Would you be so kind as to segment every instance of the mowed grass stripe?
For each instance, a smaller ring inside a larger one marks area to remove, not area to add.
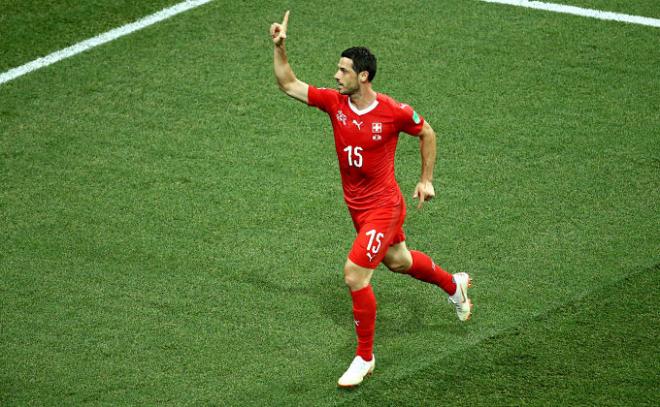
[[[624,276],[618,281],[596,289],[578,299],[567,299],[563,305],[543,313],[451,355],[438,360],[392,382],[383,382],[375,373],[369,386],[348,396],[344,405],[387,405],[410,406],[442,404],[487,406],[498,405],[597,405],[601,406],[652,405],[660,398],[660,344],[657,340],[660,330],[660,316],[655,305],[657,294],[660,290],[660,264]]]

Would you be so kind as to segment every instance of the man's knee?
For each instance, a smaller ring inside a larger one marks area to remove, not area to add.
[[[369,284],[368,280],[365,281],[365,279],[355,275],[351,273],[345,272],[344,277],[345,284],[353,291],[359,290],[365,287]]]
[[[356,291],[361,289],[369,285],[371,276],[374,270],[366,269],[356,265],[349,260],[346,263],[344,267],[344,279],[345,283],[352,291]]]
[[[409,251],[403,246],[395,248],[393,245],[391,252],[390,250],[385,257],[383,262],[387,268],[394,272],[399,273],[405,273],[409,270],[412,265],[412,257]]]
[[[391,262],[385,265],[389,268],[388,269],[396,273],[406,273],[407,271],[410,267],[411,263],[406,262],[402,259],[398,259],[396,260]]]

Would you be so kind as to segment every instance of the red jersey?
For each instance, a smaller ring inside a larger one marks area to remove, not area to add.
[[[386,95],[378,93],[375,101],[368,107],[362,110],[353,105],[347,95],[343,95],[335,90],[309,86],[308,97],[308,104],[326,112],[331,119],[345,200],[349,208],[360,210],[398,205],[403,198],[395,177],[394,163],[398,136],[401,131],[415,135],[419,134],[425,121],[409,106],[398,102]]]

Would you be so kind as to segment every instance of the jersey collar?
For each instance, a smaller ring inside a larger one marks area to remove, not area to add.
[[[359,115],[363,115],[368,113],[375,109],[378,105],[378,102],[377,97],[370,105],[363,109],[358,109],[351,101],[349,96],[348,100],[348,103],[350,108],[355,114]]]

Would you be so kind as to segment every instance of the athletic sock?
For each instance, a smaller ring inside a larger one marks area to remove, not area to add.
[[[451,274],[445,271],[433,262],[433,260],[427,255],[418,251],[411,250],[410,252],[413,260],[410,268],[406,273],[416,279],[439,286],[441,288],[449,295],[453,295],[456,290],[456,285]]]
[[[372,360],[375,329],[376,311],[377,305],[371,284],[367,286],[357,291],[351,291],[353,306],[353,311],[355,327],[358,342],[357,346],[356,355],[360,356],[366,361]]]

